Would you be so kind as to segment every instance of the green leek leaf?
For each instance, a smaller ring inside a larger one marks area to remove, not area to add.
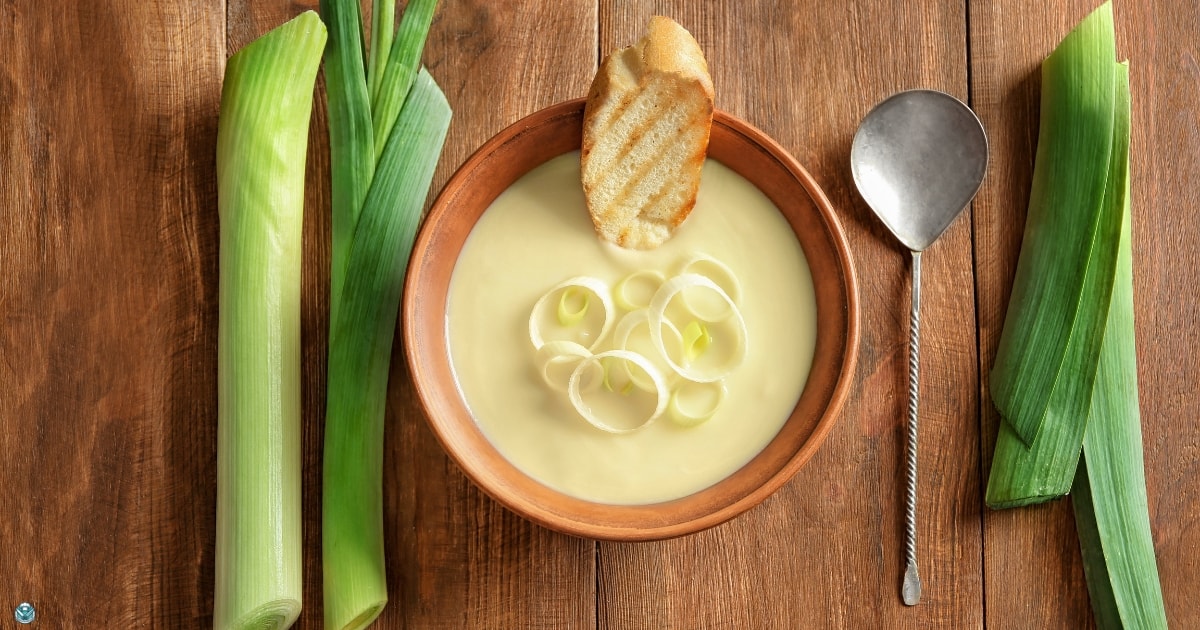
[[[375,170],[375,150],[373,144],[372,127],[363,59],[361,13],[357,1],[335,0],[320,0],[320,11],[329,27],[329,40],[324,63],[327,99],[331,170],[332,248],[331,291],[330,298],[332,322],[339,307],[347,260],[355,227]]]
[[[375,149],[377,156],[382,152],[384,142],[389,135],[397,117],[403,106],[420,65],[421,57],[437,4],[437,0],[409,0],[399,24],[399,30],[391,48],[378,93],[372,95],[372,103]]]
[[[1136,350],[1133,305],[1130,199],[1126,193],[1115,281],[1080,467],[1077,472],[1072,497],[1086,577],[1098,628],[1167,628],[1167,624],[1150,525],[1143,460],[1137,381]],[[1118,117],[1129,121],[1128,66],[1119,66],[1119,84],[1124,93],[1124,109],[1118,109]],[[1125,169],[1123,181],[1128,190],[1128,137],[1123,144]]]
[[[989,506],[1004,507],[1046,500],[1071,491],[1087,583],[1098,628],[1166,628],[1166,617],[1154,552],[1143,467],[1133,307],[1129,166],[1131,111],[1128,66],[1110,62],[1108,41],[1078,51],[1079,58],[1051,73],[1051,59],[1044,65],[1043,114],[1032,199],[1038,200],[1105,173],[1103,200],[1094,218],[1095,228],[1071,230],[1044,215],[1071,215],[1072,205],[1039,206],[1036,224],[1033,200],[1001,351],[990,385],[1003,415],[986,496]],[[1094,134],[1106,124],[1096,104],[1076,112],[1080,90],[1063,91],[1064,77],[1084,78],[1094,89],[1100,75],[1088,63],[1108,63],[1113,69],[1111,148],[1105,157],[1088,149],[1072,157],[1070,148],[1100,146]],[[1082,276],[1060,273],[1065,299],[1078,295],[1077,310],[1063,319],[1071,328],[1057,329],[1051,313],[1035,318],[1037,308],[1071,308],[1071,298],[1034,306],[1027,301],[1048,299],[1045,287],[1029,287],[1038,273],[1053,278],[1055,267],[1079,270],[1076,260],[1083,261]],[[1084,21],[1105,26],[1103,39],[1111,41],[1111,8],[1107,3]],[[1094,219],[1084,211],[1073,216],[1081,228]],[[1059,361],[1058,346],[1040,347],[1035,343],[1061,343],[1066,334],[1066,345]],[[1023,381],[1019,369],[1047,368]],[[1097,334],[1100,338],[1098,355],[1091,355]],[[1091,237],[1087,249],[1071,248]],[[1056,144],[1044,151],[1041,143],[1049,139]],[[1021,326],[1043,326],[1043,330],[1019,330]],[[1069,178],[1065,186],[1054,177]],[[1085,29],[1082,24],[1067,40]],[[1068,45],[1066,39],[1052,58]],[[1042,159],[1057,156],[1047,166]],[[1091,168],[1090,178],[1079,175]]]
[[[1014,434],[1031,446],[1047,419],[1065,423],[1081,422],[1087,415],[1111,289],[1119,216],[1105,201],[1113,134],[1115,75],[1115,38],[1111,5],[1107,2],[1082,21],[1043,63],[1040,131],[1025,231],[1010,303],[989,384],[993,401]],[[1082,427],[1076,430],[1082,440]]]
[[[1072,486],[1089,419],[1094,380],[1097,369],[1076,371],[1071,377],[1089,383],[1088,404],[1079,416],[1050,415],[1031,446],[1026,446],[1010,423],[1002,420],[987,488],[986,503],[993,508],[1003,508],[1047,501],[1067,494]],[[1127,85],[1117,83],[1114,95],[1114,158],[1108,161],[1109,181],[1100,213],[1098,241],[1091,253],[1093,257],[1083,295],[1086,307],[1106,314],[1099,330],[1105,330],[1115,274],[1123,210],[1128,202],[1129,93]],[[1100,278],[1107,274],[1107,282]]]
[[[1019,325],[1012,324],[1016,314],[1039,312],[1053,320],[1053,313],[1032,303],[1049,301],[1063,309],[1063,296],[1074,293],[1070,303],[1079,310],[1063,358],[1040,345],[1021,349],[1023,356],[1005,355],[1012,359],[1008,366],[1059,365],[1053,381],[1045,384],[1045,391],[1021,394],[1049,393],[1043,426],[1029,445],[998,401],[1003,419],[1000,427],[986,493],[986,503],[995,509],[1041,502],[1065,495],[1071,488],[1085,434],[1101,344],[1097,343],[1095,356],[1089,359],[1094,334],[1102,343],[1115,274],[1122,212],[1126,202],[1127,159],[1129,136],[1129,93],[1116,82],[1117,64],[1108,56],[1113,48],[1111,10],[1100,7],[1070,34],[1043,65],[1042,120],[1032,198],[1048,197],[1045,191],[1062,189],[1055,178],[1097,178],[1106,183],[1096,214],[1080,217],[1069,204],[1031,206],[1008,315],[992,381],[993,396],[1016,389],[998,389],[997,382],[1003,381],[1002,356],[1018,347],[1010,342],[1020,336]],[[1094,135],[1090,126],[1106,130],[1110,155],[1070,154],[1077,137]],[[1107,104],[1099,104],[1095,96],[1075,83],[1095,83],[1112,76]],[[1108,44],[1078,45],[1086,23],[1107,24],[1098,37]],[[1057,272],[1081,268],[1082,276],[1062,279],[1059,289],[1047,282]],[[1064,219],[1092,224],[1085,233]],[[1072,248],[1082,238],[1089,239],[1087,249]],[[1111,70],[1100,74],[1095,67],[1100,62]],[[1097,114],[1098,110],[1112,112],[1111,120]],[[1043,164],[1046,159],[1071,164]],[[1050,178],[1039,180],[1039,173],[1051,173]],[[1056,146],[1043,151],[1046,141]],[[1084,258],[1079,265],[1072,256]]]
[[[367,77],[368,81],[370,102],[374,103],[383,84],[383,77],[393,40],[394,32],[394,22],[395,0],[381,0],[372,4],[372,34]]]
[[[321,0],[321,12],[331,24],[330,50],[326,56],[332,171],[333,238],[328,383],[323,480],[323,555],[325,628],[354,630],[370,624],[381,612],[387,599],[383,549],[382,467],[384,418],[389,367],[403,278],[428,191],[449,125],[450,110],[443,94],[426,71],[415,72],[436,2],[410,1],[396,38],[386,47],[395,13],[393,7],[375,7],[370,89],[364,75],[361,15],[357,0]],[[394,111],[387,110],[389,132],[375,135],[372,127],[384,114],[370,107],[372,89],[380,96],[401,93]],[[404,81],[396,80],[394,66],[411,62],[413,67]]]

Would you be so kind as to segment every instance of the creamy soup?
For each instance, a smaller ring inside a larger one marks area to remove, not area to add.
[[[528,173],[497,198],[473,228],[456,263],[448,296],[447,321],[451,361],[461,394],[484,434],[509,461],[539,482],[580,499],[616,504],[644,504],[679,498],[711,486],[736,471],[769,443],[794,409],[810,369],[816,337],[814,292],[807,261],[788,223],[769,200],[745,179],[710,158],[705,165],[696,208],[674,236],[657,250],[629,251],[598,240],[587,212],[580,183],[579,154],[575,152],[554,159]],[[725,379],[727,397],[709,421],[688,428],[663,417],[632,433],[614,434],[600,431],[581,418],[564,395],[547,387],[536,368],[527,326],[532,306],[548,289],[573,276],[590,276],[614,284],[632,272],[646,268],[668,270],[699,251],[725,263],[741,282],[740,308],[747,328],[745,362]]]

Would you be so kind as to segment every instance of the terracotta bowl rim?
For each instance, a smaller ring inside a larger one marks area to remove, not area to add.
[[[460,187],[474,180],[474,173],[498,148],[557,119],[581,114],[586,98],[564,101],[529,114],[493,136],[456,169],[435,200],[420,229],[406,277],[402,309],[404,351],[412,379],[429,427],[446,453],[478,488],[508,509],[533,522],[556,531],[590,539],[617,541],[640,541],[661,540],[698,532],[729,520],[759,504],[785,484],[803,467],[824,441],[838,417],[853,384],[859,344],[858,282],[844,231],[830,201],[810,173],[778,143],[749,123],[720,109],[714,112],[713,127],[722,126],[765,151],[797,180],[809,196],[832,243],[845,300],[845,344],[832,392],[811,433],[786,463],[761,484],[728,504],[689,520],[663,524],[651,522],[639,527],[614,526],[571,518],[547,510],[481,472],[454,447],[456,428],[482,434],[469,412],[463,417],[446,419],[433,412],[438,398],[448,387],[465,409],[457,384],[427,379],[418,354],[412,350],[423,341],[416,322],[421,315],[416,300],[418,284],[425,267],[423,256],[437,238],[434,228],[449,211]],[[583,501],[590,506],[614,510],[646,508],[642,506],[609,505]],[[552,491],[570,501],[581,501],[563,493]],[[505,460],[505,465],[525,477],[515,466]],[[446,342],[444,333],[438,343],[444,349]],[[687,500],[688,496],[663,505]]]

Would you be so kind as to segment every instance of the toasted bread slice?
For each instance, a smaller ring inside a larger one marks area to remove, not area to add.
[[[614,52],[604,60],[592,84],[585,107],[581,162],[582,182],[589,210],[599,236],[626,248],[651,249],[665,242],[694,208],[713,115],[713,87],[701,49],[689,32],[669,18],[656,16],[651,19],[646,36],[635,45]]]

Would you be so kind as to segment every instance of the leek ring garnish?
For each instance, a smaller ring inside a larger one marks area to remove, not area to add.
[[[668,409],[672,419],[677,424],[687,427],[696,426],[710,420],[725,399],[727,394],[727,389],[723,381],[708,383],[698,383],[685,381],[672,392],[668,405]],[[708,398],[712,401],[697,408],[693,408],[686,402],[681,400],[688,392],[698,388],[710,389],[715,391]]]
[[[571,341],[557,340],[545,343],[536,353],[535,360],[540,374],[544,382],[555,391],[565,392],[570,375],[574,370],[566,371],[566,378],[556,379],[552,373],[552,368],[570,366],[590,357],[592,353],[581,345]]]
[[[661,354],[673,371],[688,380],[703,383],[717,381],[727,376],[745,360],[747,330],[742,314],[728,294],[714,282],[705,276],[690,273],[677,276],[667,281],[656,293],[648,310],[651,339],[657,351]],[[691,365],[679,365],[666,351],[661,330],[666,320],[665,311],[673,298],[690,288],[701,288],[710,290],[727,305],[730,314],[725,318],[732,321],[736,332],[732,358],[722,366],[705,368]]]
[[[649,300],[661,285],[667,280],[662,272],[651,269],[644,269],[633,272],[622,279],[613,287],[613,295],[615,303],[623,310],[630,311],[646,308],[649,304]],[[635,295],[630,295],[629,286],[638,284],[646,284],[650,289],[648,293],[650,297],[643,302]]]
[[[592,427],[617,435],[641,429],[668,410],[676,424],[689,428],[710,420],[728,394],[723,380],[745,360],[747,329],[739,307],[742,287],[728,266],[702,253],[683,262],[683,273],[668,280],[661,271],[649,269],[632,272],[612,287],[595,277],[577,276],[554,286],[536,301],[529,319],[529,337],[536,350],[536,365],[542,378],[553,391],[566,391],[573,407]],[[633,427],[616,426],[584,400],[584,393],[600,389],[627,397],[637,390],[648,392],[656,398],[654,410]],[[640,352],[630,348],[633,333],[644,324],[649,332],[649,348],[642,337],[635,346]],[[670,309],[673,318],[689,312],[693,317],[682,332],[666,313]],[[698,361],[716,342],[721,354]],[[595,301],[603,310],[601,322],[589,309]],[[552,300],[557,300],[557,329],[549,309]],[[722,331],[716,340],[710,328],[718,322]],[[614,303],[627,313],[617,322]],[[612,341],[605,341],[612,326],[617,327]],[[648,288],[654,290],[648,301],[644,298]],[[543,323],[555,333],[543,332]],[[596,352],[602,342],[607,351]],[[578,331],[564,330],[582,325]],[[670,306],[678,296],[678,306]]]
[[[688,274],[696,274],[704,276],[710,279],[726,293],[735,305],[741,305],[742,288],[740,282],[729,267],[715,258],[703,253],[696,253],[685,261],[680,267],[679,275]],[[689,310],[695,311],[685,295],[680,295],[681,300]]]
[[[588,292],[579,291],[574,287],[568,287],[561,292],[557,310],[557,319],[562,326],[567,327],[576,325],[583,321],[588,309],[589,303]],[[573,309],[568,301],[574,301],[578,302],[578,307]]]
[[[602,382],[606,391],[610,392],[614,392],[610,376],[611,369],[610,371],[611,362],[606,360],[600,362],[602,370]]]
[[[661,416],[666,409],[669,399],[667,384],[661,373],[650,361],[640,354],[624,350],[612,350],[596,354],[584,359],[577,365],[568,382],[568,395],[572,404],[578,413],[592,426],[608,433],[619,434],[630,433],[646,426]],[[593,412],[583,399],[580,390],[584,372],[594,366],[603,364],[606,359],[619,359],[635,365],[645,372],[651,383],[657,400],[654,411],[638,424],[627,428],[614,427]]]
[[[613,359],[610,357],[601,362],[603,376],[602,377],[603,386],[608,392],[617,393],[611,378],[612,364]],[[623,362],[622,365],[626,374],[627,379],[618,392],[623,396],[627,396],[632,393],[635,387],[634,378],[634,371],[628,368],[628,362]]]
[[[613,343],[614,349],[629,350],[629,340],[634,330],[643,325],[649,329],[649,311],[645,309],[640,309],[627,314],[619,320],[614,331]],[[666,329],[674,348],[680,348],[678,356],[682,359],[684,344],[683,336],[675,325],[669,319],[664,319],[661,326]],[[629,379],[640,389],[648,392],[653,388],[653,384],[648,382],[636,372],[628,369],[628,363],[624,364]],[[664,361],[659,363],[660,370],[671,370],[670,365]],[[669,382],[673,376],[673,373],[663,375]],[[646,356],[652,361],[654,357]],[[658,355],[664,354],[659,350]]]
[[[602,281],[592,277],[580,276],[565,281],[554,287],[540,297],[533,307],[529,320],[529,337],[535,349],[540,349],[546,342],[541,327],[539,315],[544,311],[548,302],[560,293],[570,290],[584,291],[597,299],[603,310],[603,320],[600,330],[590,338],[591,343],[585,346],[587,350],[594,351],[599,343],[608,333],[614,322],[613,314],[615,310],[607,285]]]

